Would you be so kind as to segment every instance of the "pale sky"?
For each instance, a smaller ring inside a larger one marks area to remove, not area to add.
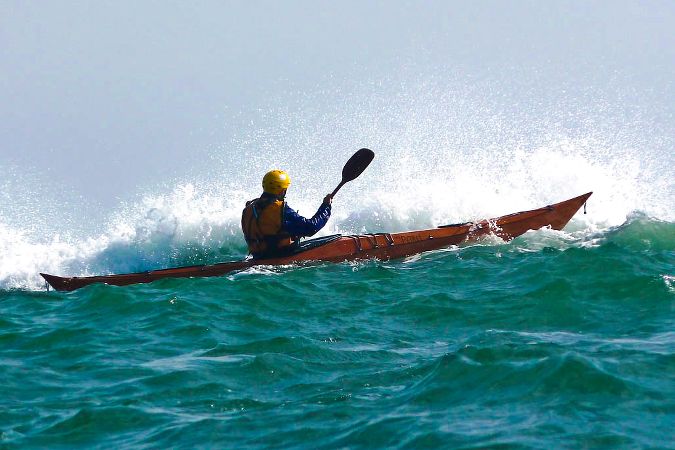
[[[182,175],[206,161],[215,151],[237,153],[230,143],[250,117],[269,105],[269,99],[310,92],[314,97],[324,89],[332,93],[370,83],[397,83],[397,74],[421,78],[453,71],[469,79],[504,74],[504,85],[516,84],[513,67],[538,73],[538,80],[603,88],[603,79],[618,78],[621,91],[635,98],[645,98],[672,115],[674,100],[675,52],[675,1],[480,1],[476,2],[430,1],[198,1],[0,1],[0,164],[31,174],[31,182],[49,181],[51,187],[108,207],[143,187]],[[21,183],[21,175],[11,182]]]

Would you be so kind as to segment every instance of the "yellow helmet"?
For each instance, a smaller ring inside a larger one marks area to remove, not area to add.
[[[280,195],[282,192],[288,188],[291,182],[289,175],[285,171],[277,170],[273,170],[266,173],[262,181],[262,185],[264,192],[276,195]]]

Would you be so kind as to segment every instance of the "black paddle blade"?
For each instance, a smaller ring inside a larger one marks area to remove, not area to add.
[[[359,176],[369,165],[375,156],[373,151],[366,148],[362,148],[356,152],[347,162],[344,167],[342,173],[342,182],[345,183],[353,180]]]

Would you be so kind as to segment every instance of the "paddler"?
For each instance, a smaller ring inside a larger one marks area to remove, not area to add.
[[[291,182],[289,175],[283,170],[271,170],[265,174],[262,181],[263,193],[259,198],[247,202],[242,214],[242,229],[248,246],[249,252],[254,258],[259,258],[288,255],[298,245],[300,237],[312,236],[325,226],[331,214],[332,194],[327,195],[313,217],[309,219],[301,216],[286,204],[285,197],[288,188]]]

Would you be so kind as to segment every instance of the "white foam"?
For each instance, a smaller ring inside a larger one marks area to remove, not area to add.
[[[339,193],[334,202],[334,213],[329,224],[320,234],[395,231],[416,229],[495,216],[546,205],[592,190],[594,194],[589,201],[587,215],[578,214],[571,226],[579,233],[595,233],[624,222],[633,211],[640,210],[650,215],[672,221],[672,211],[666,208],[671,199],[649,196],[655,186],[644,186],[640,180],[651,175],[638,157],[599,158],[586,143],[565,141],[530,150],[515,149],[509,153],[493,154],[492,158],[503,157],[507,160],[494,165],[490,158],[476,157],[442,167],[430,165],[424,158],[407,157],[405,165],[387,163],[387,158],[353,183],[359,188]],[[240,214],[246,199],[255,196],[254,192],[235,191],[214,183],[201,186],[183,182],[168,192],[143,196],[138,202],[120,207],[99,235],[66,240],[58,234],[37,239],[31,234],[0,223],[0,285],[4,288],[36,288],[43,285],[38,272],[78,275],[144,270],[171,265],[181,255],[196,253],[222,254],[223,259],[243,258],[245,249],[240,229]],[[295,191],[289,197],[289,203],[305,215],[311,216],[322,199],[315,189],[294,185]],[[533,238],[546,241],[540,234]]]
[[[622,223],[636,211],[663,221],[675,221],[675,163],[671,136],[652,126],[644,110],[628,118],[620,105],[610,105],[590,95],[549,107],[529,98],[518,106],[519,99],[499,96],[499,87],[478,81],[473,86],[441,85],[425,82],[401,86],[399,93],[382,92],[378,86],[368,86],[371,95],[322,91],[299,96],[296,104],[286,97],[272,101],[260,118],[213,152],[213,159],[201,170],[162,188],[155,188],[113,211],[107,221],[92,228],[98,231],[73,238],[66,229],[56,233],[31,209],[5,206],[4,214],[21,210],[21,217],[0,219],[0,288],[35,288],[43,285],[38,271],[69,275],[120,272],[160,267],[191,260],[235,259],[244,256],[245,247],[240,229],[240,214],[246,200],[259,195],[261,175],[275,166],[289,171],[293,180],[288,197],[289,204],[305,216],[312,216],[322,199],[339,182],[342,165],[358,147],[367,146],[375,150],[376,158],[362,176],[345,186],[333,202],[333,218],[320,234],[401,231],[492,217],[551,204],[592,190],[587,215],[577,214],[567,231],[590,236]],[[0,199],[6,202],[22,202],[9,192],[19,192],[6,182],[0,185]],[[563,127],[561,117],[578,122],[577,128]],[[545,243],[551,236],[537,233],[531,238]]]

